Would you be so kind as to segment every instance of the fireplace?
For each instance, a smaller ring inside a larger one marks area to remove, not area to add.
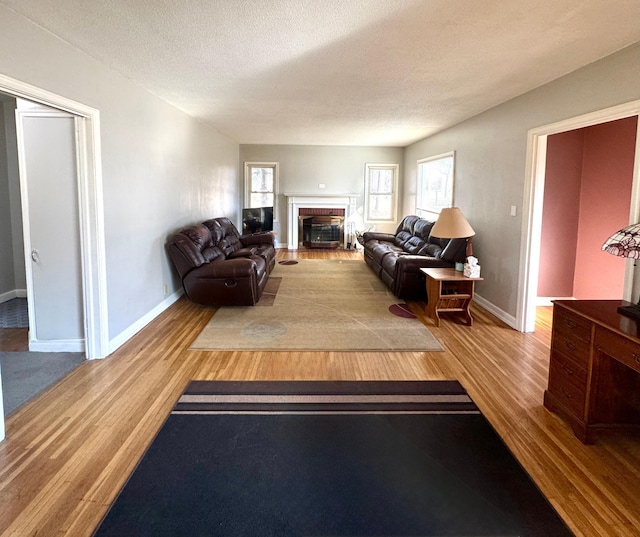
[[[300,208],[298,217],[299,221],[298,230],[299,241],[304,248],[319,248],[334,249],[342,247],[344,243],[344,209]]]
[[[353,239],[347,236],[348,224],[356,214],[356,194],[333,195],[315,194],[294,194],[284,193],[287,200],[287,249],[296,250],[302,247],[333,248],[342,248],[346,249],[348,240],[353,243]],[[315,238],[310,234],[305,240],[303,223],[311,217],[322,217],[335,217],[336,220],[323,221],[317,220],[313,226],[311,221],[306,224],[309,229],[314,228],[316,232],[323,231],[320,235],[316,234]],[[304,242],[316,242],[305,247]],[[335,233],[337,229],[340,233],[336,239]],[[337,218],[341,219],[340,223],[336,222]]]

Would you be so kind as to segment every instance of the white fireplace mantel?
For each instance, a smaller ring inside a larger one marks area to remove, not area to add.
[[[285,193],[287,201],[287,237],[288,243],[287,248],[291,250],[297,250],[299,246],[298,228],[299,208],[329,208],[344,209],[345,213],[345,227],[349,221],[351,217],[355,214],[357,194],[339,194],[341,195],[321,194]],[[348,234],[345,228],[345,234],[343,248],[347,247]]]

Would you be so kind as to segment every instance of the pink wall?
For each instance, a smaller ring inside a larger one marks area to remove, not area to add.
[[[580,211],[579,234],[577,246],[577,260],[574,284],[574,297],[584,299],[618,299],[622,297],[625,267],[625,261],[601,250],[602,243],[615,231],[628,225],[629,219],[637,121],[637,117],[633,117],[586,128],[582,188],[580,202]]]
[[[548,137],[548,145],[544,200],[541,257],[538,296],[555,297],[573,297],[581,299],[597,299],[618,298],[622,296],[625,264],[623,260],[601,251],[602,243],[615,231],[627,225],[630,205],[637,118],[633,117]]]
[[[579,203],[582,175],[582,163],[584,148],[584,129],[548,136],[541,241],[541,251],[538,287],[538,296],[551,297],[573,297],[574,269],[576,261],[576,249],[566,246],[578,244]]]

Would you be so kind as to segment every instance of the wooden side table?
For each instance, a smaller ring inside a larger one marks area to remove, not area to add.
[[[436,327],[439,327],[440,319],[439,312],[461,312],[466,320],[466,324],[471,326],[473,321],[470,311],[470,305],[473,299],[475,282],[483,280],[483,278],[471,278],[464,276],[462,271],[457,271],[453,268],[422,268],[420,269],[426,276],[426,288],[428,300],[426,309],[427,315],[435,321]]]

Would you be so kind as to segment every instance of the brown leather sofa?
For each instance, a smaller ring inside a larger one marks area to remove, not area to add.
[[[240,235],[235,226],[227,217],[220,217],[184,228],[173,236],[165,246],[181,279],[186,296],[194,302],[205,305],[222,306],[248,306],[257,304],[275,264],[274,236],[270,233],[260,233],[245,235]]]
[[[426,286],[425,277],[419,268],[434,267],[454,267],[456,262],[465,262],[466,239],[444,239],[431,236],[430,231],[435,223],[413,215],[404,217],[398,226],[394,234],[377,232],[364,232],[363,237],[364,259],[367,264],[398,298],[421,300],[426,299]]]

